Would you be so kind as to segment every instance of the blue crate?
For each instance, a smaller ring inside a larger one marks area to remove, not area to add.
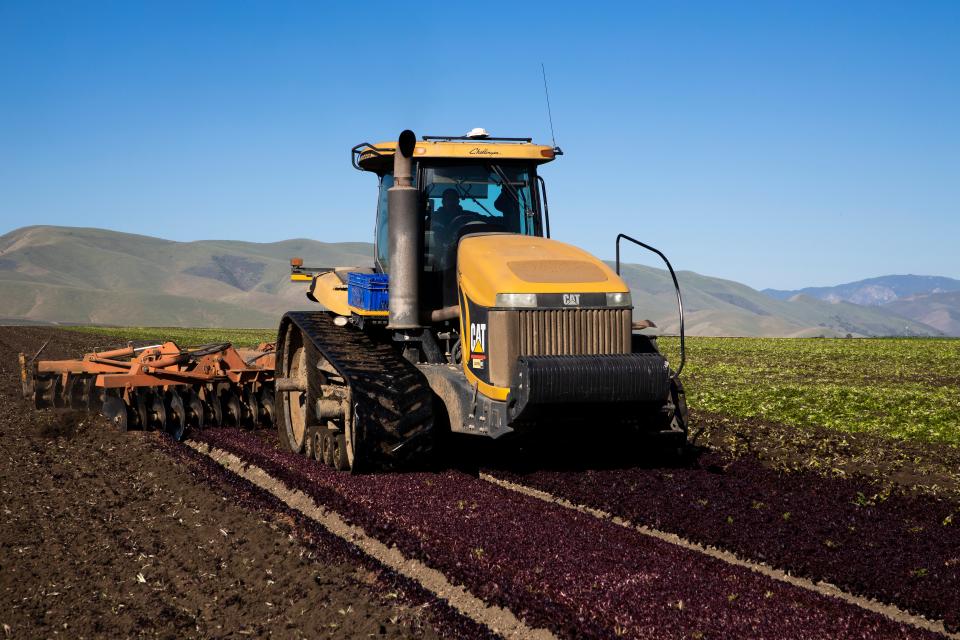
[[[348,272],[348,302],[353,307],[369,311],[387,311],[389,298],[388,285],[389,278],[387,274],[376,274],[353,272]]]

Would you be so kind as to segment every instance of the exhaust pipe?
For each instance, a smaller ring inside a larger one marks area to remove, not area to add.
[[[400,135],[394,157],[394,184],[388,191],[388,240],[390,279],[389,284],[389,329],[405,330],[421,328],[419,284],[421,268],[423,237],[422,220],[418,210],[418,190],[412,186],[412,157],[417,137],[411,130],[404,130]]]

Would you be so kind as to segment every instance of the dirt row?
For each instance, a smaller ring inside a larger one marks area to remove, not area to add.
[[[231,453],[343,515],[370,534],[437,569],[488,602],[509,608],[533,627],[546,627],[561,637],[706,638],[740,637],[845,638],[935,637],[929,633],[900,624],[841,601],[786,584],[693,551],[686,550],[601,519],[509,491],[461,471],[415,472],[357,477],[336,472],[303,457],[279,449],[274,439],[234,429],[207,429],[197,436],[200,442]]]
[[[215,638],[238,637],[438,637],[434,606],[405,592],[403,587],[351,555],[345,547],[314,530],[307,535],[294,516],[219,475],[162,452],[167,445],[156,433],[115,434],[99,419],[80,414],[34,410],[19,398],[16,362],[17,351],[34,352],[49,338],[45,357],[70,357],[110,341],[96,336],[39,328],[0,328],[0,510],[0,621],[5,637],[110,637]]]

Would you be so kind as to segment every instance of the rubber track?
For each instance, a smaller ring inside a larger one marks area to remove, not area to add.
[[[309,341],[340,374],[351,389],[354,415],[355,451],[354,472],[393,467],[418,461],[426,457],[432,448],[432,412],[433,394],[422,373],[390,345],[376,342],[362,331],[353,327],[338,327],[327,312],[287,312],[281,323],[281,337],[287,321],[301,329],[305,342]]]

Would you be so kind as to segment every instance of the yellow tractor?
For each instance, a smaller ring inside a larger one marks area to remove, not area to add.
[[[546,186],[537,169],[562,153],[559,148],[535,144],[529,138],[495,138],[478,128],[463,137],[417,136],[404,130],[396,142],[356,145],[350,155],[354,167],[380,179],[373,267],[304,267],[302,259],[291,259],[291,280],[310,284],[307,297],[325,308],[314,312],[288,312],[280,323],[276,360],[276,422],[282,445],[342,470],[367,471],[415,463],[429,454],[439,430],[496,439],[513,432],[552,428],[570,420],[644,433],[680,448],[686,444],[686,405],[678,374],[683,365],[683,312],[679,289],[670,264],[660,251],[622,234],[617,239],[616,271],[581,249],[550,238]],[[681,318],[681,363],[674,372],[652,338],[641,332],[648,322],[634,322],[630,290],[619,276],[620,241],[626,239],[660,254],[673,276]]]

